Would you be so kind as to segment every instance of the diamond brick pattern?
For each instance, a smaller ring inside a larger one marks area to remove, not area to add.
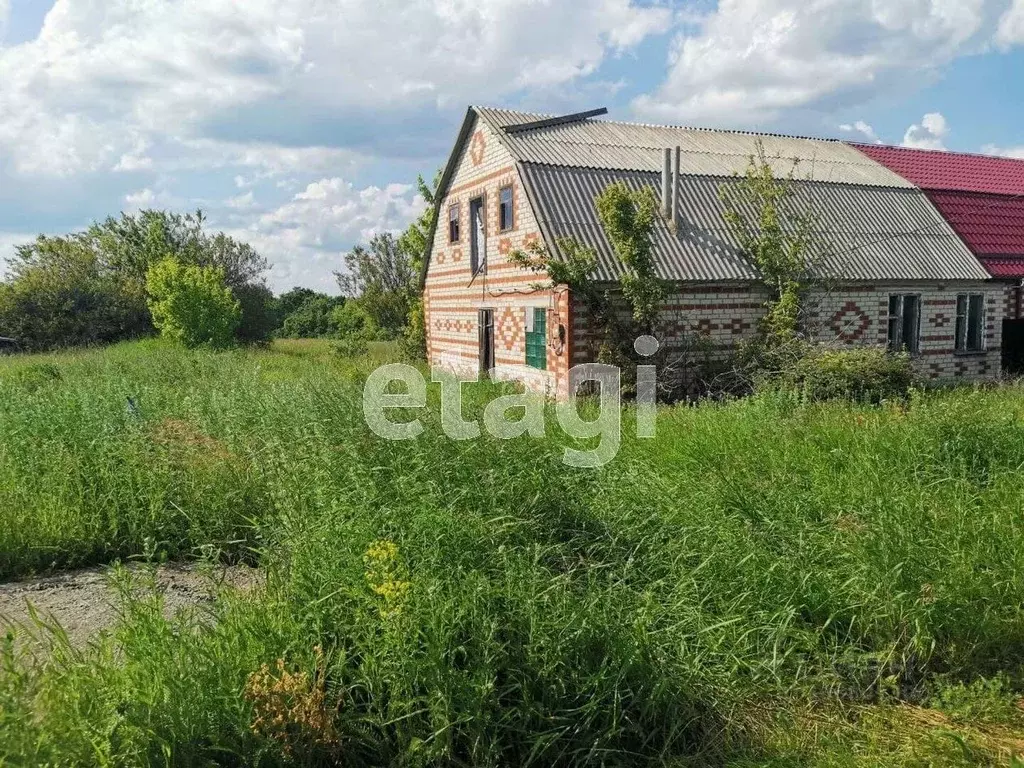
[[[517,307],[508,307],[501,311],[496,320],[496,342],[500,344],[505,351],[510,353],[522,351],[525,347],[524,309]]]
[[[833,315],[830,326],[838,339],[847,343],[858,341],[863,338],[871,324],[870,318],[860,307],[856,301],[850,300],[845,303],[842,308]]]

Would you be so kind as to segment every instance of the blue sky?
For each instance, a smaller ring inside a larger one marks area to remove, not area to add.
[[[412,182],[442,166],[467,103],[502,105],[555,113],[607,105],[614,119],[774,131],[1024,157],[1024,0],[697,0],[248,0],[0,0],[0,257],[34,234],[74,231],[108,215],[149,207],[207,211],[211,224],[256,245],[275,263],[268,280],[278,292],[297,284],[330,291],[344,252],[376,231],[402,228],[422,207]]]

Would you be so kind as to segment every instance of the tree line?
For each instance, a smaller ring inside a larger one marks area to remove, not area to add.
[[[105,219],[83,231],[59,236],[40,235],[33,242],[18,246],[7,262],[7,276],[0,284],[0,336],[14,338],[24,350],[33,351],[110,343],[160,334],[190,346],[264,343],[275,337],[334,337],[351,342],[402,339],[410,353],[418,353],[423,345],[419,277],[432,218],[437,176],[432,187],[421,178],[417,182],[427,205],[424,213],[401,234],[382,233],[344,255],[343,268],[334,273],[341,295],[334,296],[299,287],[275,297],[265,282],[269,261],[251,246],[222,232],[212,233],[202,212],[183,214],[152,209]]]

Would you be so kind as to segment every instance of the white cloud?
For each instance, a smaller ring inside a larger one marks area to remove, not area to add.
[[[1005,157],[1017,159],[1024,159],[1024,146],[1008,147],[1002,147],[992,144],[986,144],[981,148],[981,152],[985,154]]]
[[[341,268],[341,255],[355,243],[364,242],[378,232],[401,230],[424,209],[425,202],[412,185],[393,184],[382,187],[372,186],[361,189],[335,176],[312,183],[284,204],[235,227],[224,227],[228,233],[252,244],[273,262],[269,281],[275,290],[286,290],[294,285],[315,285],[322,290],[332,290],[335,285],[330,271]]]
[[[694,33],[682,32],[673,43],[667,78],[655,92],[634,100],[635,111],[651,120],[732,124],[775,120],[783,111],[804,108],[827,108],[841,102],[848,107],[899,83],[916,82],[940,69],[957,56],[979,49],[992,38],[1002,0],[720,0],[717,9],[705,16]]]
[[[127,206],[132,209],[144,209],[152,206],[157,198],[153,190],[147,187],[129,194],[125,196],[124,201]]]
[[[841,124],[838,129],[845,133],[855,133],[859,134],[870,143],[880,144],[883,143],[871,125],[862,120],[858,120],[852,124]]]
[[[949,133],[949,129],[946,119],[940,112],[925,114],[920,124],[912,124],[906,131],[902,142],[902,146],[921,149],[936,150],[945,150],[945,139]]]
[[[1017,44],[1024,43],[1024,0],[1013,0],[1012,4],[1000,20],[996,36],[996,42],[1001,48],[1005,49]]]
[[[130,171],[146,164],[136,149],[168,136],[182,140],[210,139],[206,127],[215,122],[253,132],[292,122],[305,129],[320,118],[360,120],[382,109],[410,115],[425,107],[453,108],[486,93],[492,101],[523,88],[558,86],[593,73],[607,57],[632,47],[652,33],[668,30],[672,14],[664,8],[634,6],[630,0],[474,0],[347,0],[340,8],[337,0],[225,0],[150,2],[135,0],[56,0],[36,40],[0,50],[0,158],[9,155],[18,173],[62,176],[113,168]],[[238,121],[239,110],[250,110]]]

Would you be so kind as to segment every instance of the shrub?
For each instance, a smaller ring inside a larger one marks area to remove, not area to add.
[[[804,354],[797,357],[779,372],[777,382],[782,388],[797,391],[808,401],[819,401],[839,399],[876,403],[882,400],[906,397],[914,381],[909,357],[905,354],[891,355],[881,348],[837,349],[809,347]]]
[[[247,284],[231,289],[240,306],[240,322],[236,331],[236,336],[242,343],[257,344],[269,342],[278,324],[278,320],[273,293],[265,285],[255,284]]]
[[[148,270],[146,280],[149,307],[155,325],[163,335],[191,347],[207,344],[214,347],[224,347],[230,345],[241,318],[241,307],[224,283],[224,271],[218,268],[183,265],[171,257],[157,263]]]
[[[343,337],[334,343],[333,348],[336,355],[345,358],[358,358],[364,356],[368,351],[368,342],[365,337],[357,335],[352,335]]]

